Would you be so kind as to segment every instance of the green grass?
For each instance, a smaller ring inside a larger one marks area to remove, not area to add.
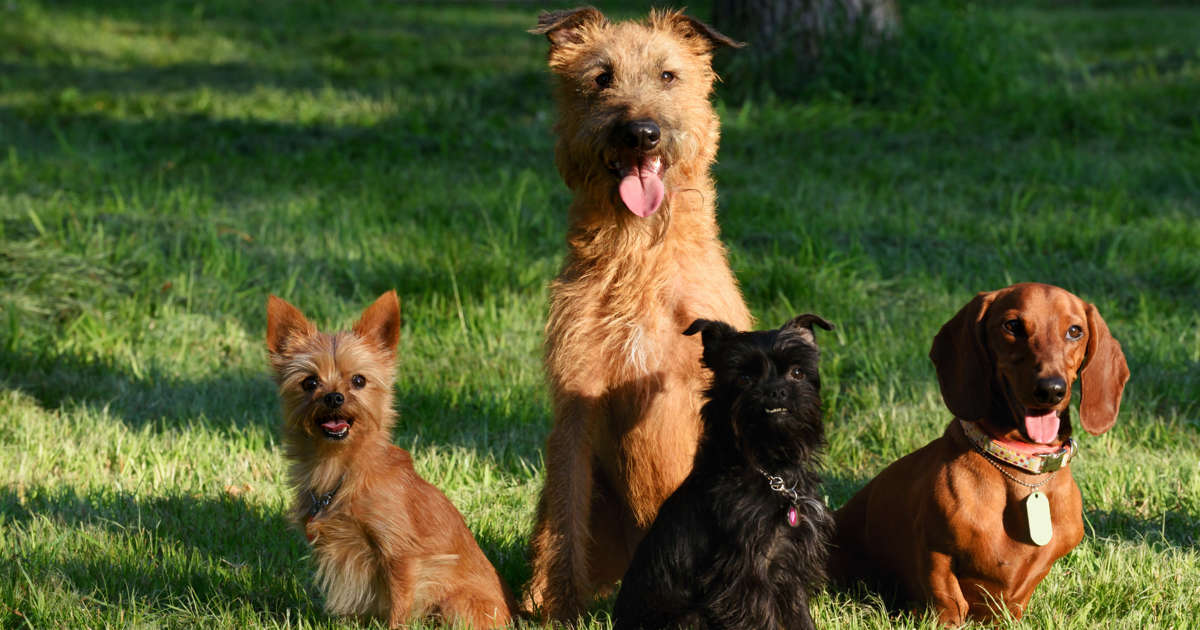
[[[552,106],[543,39],[523,33],[535,21],[536,5],[240,2],[95,3],[12,0],[0,4],[0,419],[0,627],[351,627],[321,611],[302,535],[286,525],[284,463],[277,437],[277,404],[263,353],[265,295],[284,296],[328,327],[347,325],[378,293],[396,287],[404,304],[396,442],[413,451],[420,472],[448,493],[510,584],[529,578],[526,548],[541,477],[541,449],[550,421],[539,356],[548,285],[562,257],[566,191],[553,168]],[[1029,279],[1062,285],[1096,304],[1123,345],[1133,374],[1116,429],[1099,438],[1084,437],[1074,472],[1084,494],[1087,538],[1041,583],[1022,628],[1188,628],[1200,618],[1200,48],[1200,10],[1188,6],[1032,3],[1006,8],[913,0],[905,5],[908,37],[892,57],[852,51],[829,63],[796,101],[778,98],[727,75],[717,94],[757,94],[719,102],[724,128],[717,176],[724,239],[752,310],[763,325],[775,326],[797,312],[816,311],[839,326],[822,338],[828,432],[827,493],[835,507],[890,461],[939,434],[948,420],[926,355],[934,332],[975,292]],[[932,627],[928,618],[892,617],[867,598],[825,593],[813,606],[820,627]],[[635,15],[644,9],[626,3],[615,14]],[[608,626],[603,604],[592,626]]]

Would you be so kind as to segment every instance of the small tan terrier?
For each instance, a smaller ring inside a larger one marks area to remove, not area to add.
[[[741,45],[681,12],[652,11],[645,22],[609,22],[597,9],[585,7],[542,14],[533,31],[550,39],[549,66],[558,79],[557,167],[575,197],[568,211],[568,253],[560,274],[552,286],[545,361],[556,419],[546,447],[546,477],[532,541],[532,575],[526,604],[551,620],[569,621],[622,576],[636,547],[664,501],[690,472],[700,429],[699,411],[706,380],[701,368],[701,343],[681,333],[697,318],[726,321],[740,330],[753,324],[727,262],[715,219],[715,190],[709,172],[718,147],[719,120],[709,100],[716,77],[710,62],[715,47]]]
[[[389,290],[364,311],[352,330],[330,334],[319,332],[296,307],[272,295],[267,302],[267,345],[282,399],[284,441],[290,462],[290,481],[296,492],[291,518],[304,529],[317,563],[317,582],[325,594],[327,610],[334,614],[380,617],[396,628],[413,619],[431,616],[477,628],[494,628],[509,624],[514,607],[510,593],[473,538],[462,517],[444,494],[415,473],[410,453],[392,444],[394,363],[401,322],[398,298]]]

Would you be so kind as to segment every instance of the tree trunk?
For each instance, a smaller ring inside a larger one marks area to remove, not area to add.
[[[859,37],[864,44],[873,45],[894,35],[899,30],[899,14],[895,0],[714,0],[712,24],[716,29],[731,37],[750,43],[750,48],[746,52],[761,61],[772,60],[784,54],[794,55],[797,68],[802,71],[813,68],[820,58],[824,42],[831,37]]]

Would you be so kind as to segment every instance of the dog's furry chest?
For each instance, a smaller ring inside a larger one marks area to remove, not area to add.
[[[326,609],[335,614],[388,618],[393,603],[389,585],[394,581],[388,576],[396,568],[390,565],[399,559],[390,558],[372,532],[360,521],[348,513],[342,512],[320,517],[306,524],[306,532],[313,537],[313,555],[317,566],[316,580],[325,596]],[[409,617],[423,617],[436,603],[446,581],[446,576],[460,560],[460,555],[449,553],[427,553],[408,556],[403,559],[411,567],[407,572],[412,579],[409,608]]]
[[[604,331],[595,358],[608,365],[610,373],[642,377],[658,371],[666,345],[660,322],[648,318],[620,317],[612,316],[596,320],[597,327]]]
[[[389,607],[386,583],[386,562],[378,546],[362,523],[344,513],[334,513],[319,516],[305,524],[305,530],[313,545],[313,556],[317,566],[316,580],[325,597],[326,608],[332,613],[346,615],[385,615]]]
[[[674,346],[694,345],[698,359],[698,344],[681,336],[687,324],[676,314],[689,310],[672,297],[673,291],[666,287],[648,286],[635,290],[629,288],[619,289],[584,280],[556,283],[550,318],[547,327],[548,351],[552,360],[561,357],[563,371],[582,370],[595,370],[621,378],[637,378],[653,374],[674,355]]]
[[[788,524],[788,506],[772,496],[760,496],[747,488],[741,500],[728,503],[739,507],[717,507],[741,518],[725,518],[727,535],[722,543],[752,559],[767,573],[779,572],[795,575],[823,565],[825,547],[832,521],[828,510],[820,500],[808,493],[795,507],[797,514],[796,525]]]
[[[547,323],[547,352],[552,375],[594,380],[599,375],[620,382],[665,373],[689,372],[699,360],[700,343],[681,334],[697,317],[720,319],[738,327],[748,327],[750,318],[727,265],[709,214],[693,210],[690,216],[680,207],[659,239],[626,226],[622,235],[604,230],[569,241],[572,245],[562,271],[552,286],[550,316]]]

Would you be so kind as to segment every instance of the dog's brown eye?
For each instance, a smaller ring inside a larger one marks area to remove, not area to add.
[[[736,380],[737,384],[741,387],[748,387],[754,382],[751,376],[744,374],[738,376]]]
[[[792,366],[789,372],[789,376],[793,379],[798,380],[802,380],[806,378],[805,374],[799,366]]]
[[[1083,330],[1080,326],[1076,325],[1072,325],[1067,331],[1067,335],[1068,339],[1073,340],[1077,340],[1081,338],[1083,334]]]
[[[365,378],[361,375],[357,374],[351,377],[351,385],[357,389],[361,389],[365,386],[366,382]]]
[[[605,71],[596,77],[595,82],[598,87],[602,89],[609,87],[611,84],[613,79],[613,75],[612,71]]]
[[[316,389],[319,383],[319,379],[315,376],[309,376],[302,381],[301,386],[304,391],[308,391],[310,392]]]
[[[672,72],[668,71],[663,71],[660,76],[661,80],[666,84],[670,84],[676,79],[676,75]]]
[[[1018,319],[1011,319],[1003,322],[1002,327],[1011,334],[1018,337],[1022,337],[1026,336],[1026,331],[1023,322]]]

